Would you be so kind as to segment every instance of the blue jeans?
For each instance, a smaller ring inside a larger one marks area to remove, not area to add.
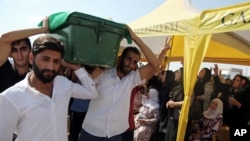
[[[80,141],[121,141],[121,134],[110,137],[111,138],[105,137],[98,137],[90,134],[83,129],[81,129],[79,140]]]

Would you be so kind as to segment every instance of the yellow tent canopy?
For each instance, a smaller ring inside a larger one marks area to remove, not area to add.
[[[177,140],[184,140],[185,131],[187,123],[187,120],[193,87],[195,83],[197,74],[201,63],[204,59],[209,62],[214,62],[238,64],[250,65],[248,61],[250,61],[250,46],[248,41],[234,37],[236,37],[233,32],[241,30],[250,30],[250,2],[230,6],[221,8],[202,11],[203,12],[197,10],[186,0],[168,0],[153,11],[133,22],[129,24],[132,29],[148,43],[147,39],[154,43],[156,42],[151,41],[155,38],[157,39],[164,38],[161,42],[149,45],[153,51],[157,54],[163,46],[166,36],[170,35],[174,35],[173,39],[172,50],[170,56],[170,60],[174,61],[184,59],[184,90],[185,96],[179,121]]]
[[[250,54],[244,53],[246,52],[233,47],[242,46],[246,49],[248,48],[246,43],[241,41],[243,39],[235,39],[235,35],[230,35],[233,33],[220,33],[218,34],[213,34],[206,53],[204,57],[203,62],[208,62],[215,63],[213,62],[228,64],[246,65],[249,66],[250,64]],[[183,60],[184,52],[184,36],[179,35],[175,35],[174,38],[173,46],[170,53],[169,51],[167,55],[168,57],[168,61],[171,62],[181,61]],[[152,49],[157,57],[164,45],[165,40],[168,35],[163,35],[161,36],[142,37],[142,40]],[[122,46],[126,46],[126,40],[123,40],[121,44]],[[146,61],[146,59],[142,57],[142,61]],[[250,31],[247,36],[250,37]],[[133,42],[132,46],[136,46]],[[230,44],[232,46],[230,46],[226,44]],[[227,43],[222,43],[225,42]]]

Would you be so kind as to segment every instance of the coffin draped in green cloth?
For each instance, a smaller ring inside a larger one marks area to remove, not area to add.
[[[82,13],[78,12],[60,12],[52,14],[48,17],[49,19],[49,25],[50,31],[49,35],[54,37],[63,42],[65,46],[64,60],[73,63],[78,63],[86,65],[95,66],[99,66],[109,68],[114,67],[116,64],[117,57],[120,46],[120,43],[123,38],[126,38],[128,43],[131,44],[132,42],[127,28],[125,24],[118,23],[87,14]],[[42,21],[37,25],[42,27]]]

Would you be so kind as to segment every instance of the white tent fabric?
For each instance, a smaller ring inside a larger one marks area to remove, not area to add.
[[[150,30],[160,30],[159,35],[165,35],[169,33],[173,33],[178,27],[178,32],[175,33],[179,34],[187,34],[186,30],[187,30],[191,32],[196,29],[194,28],[193,28],[191,20],[185,20],[195,18],[200,14],[200,11],[194,8],[189,2],[190,1],[174,0],[168,0],[156,9],[144,16],[133,22],[129,24],[138,33],[145,28],[150,28]],[[158,35],[159,34],[155,33],[154,35]],[[150,36],[153,34],[149,34]],[[180,22],[177,21],[182,21]]]

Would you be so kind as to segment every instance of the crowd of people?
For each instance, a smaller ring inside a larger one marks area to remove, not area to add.
[[[31,46],[29,37],[35,35],[49,33],[48,18],[44,18],[42,27],[11,31],[1,35],[0,41],[0,141],[9,141],[13,140],[24,141],[30,140],[35,141],[99,141],[103,140],[112,141],[176,141],[180,114],[183,101],[185,97],[183,80],[184,70],[184,66],[175,71],[169,70],[165,70],[161,67],[161,63],[168,50],[171,49],[167,39],[162,51],[157,58],[146,44],[127,26],[132,40],[140,47],[126,47],[119,58],[116,66],[110,69],[101,67],[93,67],[80,64],[73,64],[63,60],[64,46],[60,41],[46,34],[38,37]],[[196,118],[189,118],[185,136],[185,140],[192,140],[211,141],[219,138],[217,133],[221,126],[227,126],[230,130],[230,140],[235,141],[234,134],[235,130],[247,127],[250,121],[249,115],[250,111],[250,83],[248,78],[240,74],[236,75],[232,80],[222,78],[219,72],[219,67],[215,64],[213,70],[206,68],[202,68],[199,73],[194,87],[190,109],[194,109],[195,103],[200,113],[200,117]],[[149,63],[145,65],[138,67],[141,55],[139,49],[140,49]],[[70,115],[70,126],[67,123],[67,116]],[[69,136],[67,133],[70,128]]]

